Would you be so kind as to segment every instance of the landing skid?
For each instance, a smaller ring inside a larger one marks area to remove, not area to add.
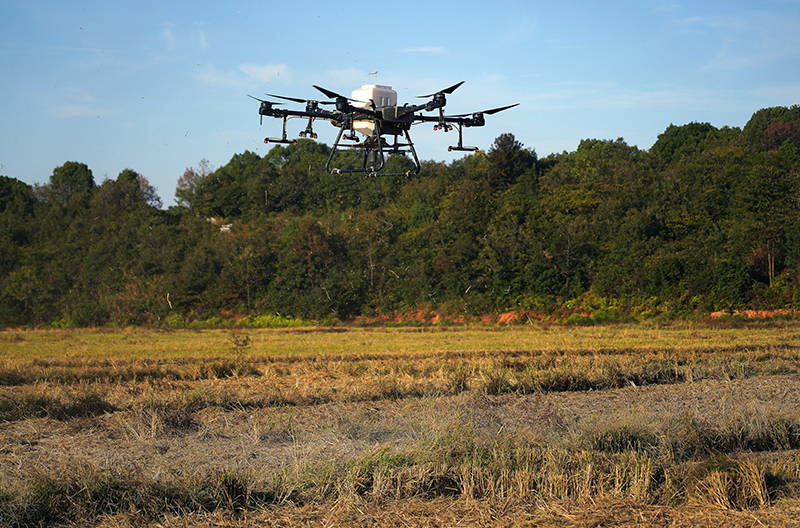
[[[325,168],[328,173],[335,174],[364,173],[370,176],[409,176],[419,174],[421,166],[412,141],[407,130],[403,130],[405,142],[401,144],[399,134],[394,136],[394,143],[389,145],[379,133],[379,123],[375,122],[376,134],[368,137],[363,143],[350,145],[341,143],[341,139],[357,140],[354,133],[344,136],[346,126],[342,126],[333,145],[328,159],[326,163]],[[331,168],[331,163],[336,153],[343,149],[356,150],[363,150],[364,154],[362,167],[357,169],[349,169]],[[405,155],[409,152],[413,155],[415,169],[404,172],[388,173],[379,173],[384,166],[386,155],[393,154]],[[379,162],[377,167],[369,164]]]

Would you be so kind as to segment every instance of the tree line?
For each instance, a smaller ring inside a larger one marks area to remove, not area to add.
[[[164,210],[159,196],[144,176],[129,168],[98,184],[86,164],[70,161],[54,170],[48,183],[30,186],[12,177],[0,176],[0,325],[156,325],[214,317],[229,318],[262,314],[327,321],[425,308],[468,315],[514,310],[545,314],[604,309],[621,314],[678,316],[720,310],[793,308],[800,303],[800,155],[800,106],[759,109],[742,129],[699,123],[668,127],[648,151],[617,140],[583,139],[575,150],[540,158],[511,134],[498,136],[490,149],[448,163],[427,161],[416,176],[331,175],[323,171],[330,147],[308,140],[273,148],[263,157],[246,150],[215,170],[205,160],[184,172],[175,190],[176,204]],[[385,170],[400,173],[413,166],[407,158],[392,156]]]

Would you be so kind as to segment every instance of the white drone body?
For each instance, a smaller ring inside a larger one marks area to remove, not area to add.
[[[358,108],[373,109],[384,107],[397,106],[397,92],[388,86],[373,84],[368,85],[364,85],[360,88],[352,91],[351,98],[353,101],[353,106]],[[375,131],[375,121],[371,120],[358,120],[354,121],[354,129],[358,132],[367,136],[372,136]]]

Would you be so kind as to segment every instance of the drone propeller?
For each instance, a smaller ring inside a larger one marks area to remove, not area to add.
[[[417,96],[419,98],[425,98],[434,97],[438,95],[447,94],[452,94],[456,89],[462,85],[466,81],[462,81],[452,86],[429,95]]]
[[[272,115],[273,109],[273,105],[280,105],[284,103],[273,102],[261,99],[253,96],[247,93],[247,96],[261,103],[259,110],[260,120],[260,124],[263,124],[263,115]]]
[[[316,101],[290,97],[277,95],[273,94],[265,94],[269,96],[282,99],[294,102],[301,103],[315,103],[319,104],[328,105],[335,104],[335,101]]]
[[[262,104],[271,105],[280,105],[284,103],[267,101],[253,96],[249,94],[247,94],[247,96],[262,103]]]
[[[512,108],[519,105],[518,103],[506,106],[492,109],[479,112],[468,113],[449,116],[447,117],[465,117],[477,114],[483,114],[490,115]]]
[[[350,98],[329,90],[313,84],[314,87],[325,95],[330,98],[337,99],[344,99],[351,102],[361,103],[366,104],[370,103],[367,101],[359,100]]]
[[[325,95],[329,98],[338,99],[346,99],[350,100],[350,99],[335,92],[326,89],[316,85],[313,85],[314,89],[315,88]]]
[[[515,103],[517,104],[514,104],[489,110],[484,111],[481,113],[491,115],[511,108],[515,107],[519,105],[519,103]]]

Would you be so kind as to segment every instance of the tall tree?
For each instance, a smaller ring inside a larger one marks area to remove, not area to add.
[[[522,143],[518,142],[513,134],[505,133],[496,138],[487,155],[488,160],[487,175],[489,183],[494,190],[504,190],[510,186],[525,172],[536,166],[537,156],[534,150],[524,149]]]
[[[132,189],[136,196],[144,202],[154,207],[161,208],[163,203],[157,193],[157,191],[143,175],[131,169],[125,168],[118,176],[116,180],[118,184],[127,186]]]
[[[56,198],[63,202],[67,202],[71,196],[95,188],[95,182],[91,171],[86,164],[69,161],[54,170],[50,178],[50,186]]]

